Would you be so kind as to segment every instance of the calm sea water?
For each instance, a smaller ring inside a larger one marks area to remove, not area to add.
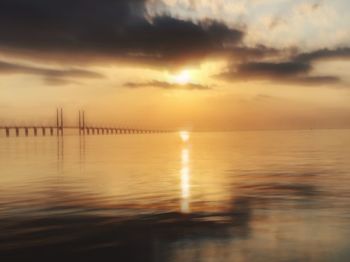
[[[282,131],[215,133],[192,133],[189,142],[183,142],[177,134],[98,136],[69,136],[59,139],[55,137],[0,138],[0,261],[63,261],[78,260],[82,258],[86,261],[309,261],[350,261],[350,130],[333,131]]]

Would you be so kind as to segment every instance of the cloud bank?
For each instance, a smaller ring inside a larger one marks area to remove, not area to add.
[[[334,59],[348,59],[350,55],[350,48],[321,49],[306,53],[298,51],[273,48],[262,45],[248,46],[244,44],[244,38],[247,34],[246,30],[235,28],[224,23],[210,19],[188,20],[165,14],[150,14],[147,10],[147,0],[30,0],[1,0],[0,5],[0,54],[63,64],[67,66],[98,60],[106,63],[115,62],[125,62],[148,66],[167,68],[181,67],[190,63],[198,63],[204,59],[217,56],[228,61],[229,65],[218,77],[227,81],[265,81],[289,84],[307,85],[334,84],[339,83],[343,80],[334,75],[313,75],[314,63],[321,60]],[[70,78],[103,78],[98,73],[78,69],[56,70],[30,67],[0,62],[0,72],[40,75],[52,81],[50,83],[58,83]],[[131,88],[150,86],[171,90],[175,85],[164,82],[150,81],[145,83],[128,83],[124,86]],[[191,83],[188,89],[209,89],[207,87]]]
[[[31,66],[20,64],[11,63],[3,61],[0,61],[0,74],[7,74],[5,75],[14,74],[21,74],[34,75],[43,77],[48,84],[65,84],[69,83],[71,79],[94,79],[105,78],[102,74],[92,71],[73,68],[65,69],[55,69],[39,67]]]
[[[145,8],[146,0],[34,0],[30,1],[20,0],[2,0],[0,4],[0,49],[9,52],[30,54],[36,57],[48,56],[54,59],[62,58],[73,61],[77,59],[87,59],[96,57],[141,62],[158,65],[171,66],[190,60],[202,58],[214,52],[221,52],[225,43],[238,43],[244,35],[240,30],[232,29],[220,22],[209,20],[196,22],[183,20],[169,16],[149,17]]]
[[[148,87],[151,87],[163,89],[168,90],[209,90],[212,88],[211,87],[194,83],[182,84],[171,83],[167,82],[159,81],[151,81],[149,82],[129,82],[124,84],[124,88],[125,87],[133,89]]]

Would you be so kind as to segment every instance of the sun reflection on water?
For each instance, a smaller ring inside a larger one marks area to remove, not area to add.
[[[190,198],[190,172],[189,161],[190,159],[189,152],[188,148],[184,148],[182,151],[181,158],[182,162],[181,171],[181,212],[184,213],[189,213],[190,211],[190,206],[189,202]]]
[[[188,142],[190,138],[190,135],[188,131],[181,131],[179,134],[182,141],[184,142]]]
[[[185,147],[182,151],[181,158],[182,162],[182,166],[188,166],[190,158],[189,155],[189,150],[186,148]]]

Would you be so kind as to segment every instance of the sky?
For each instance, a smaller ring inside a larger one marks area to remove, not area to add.
[[[50,123],[55,121],[55,111],[58,106],[64,108],[65,117],[69,123],[76,123],[79,110],[85,110],[88,123],[96,124],[165,129],[185,129],[203,131],[282,129],[350,128],[350,17],[348,13],[350,4],[348,0],[178,0],[2,0],[0,4],[0,124]]]

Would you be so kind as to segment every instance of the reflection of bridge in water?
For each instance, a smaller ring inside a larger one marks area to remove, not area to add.
[[[25,136],[29,136],[31,130],[33,132],[34,136],[38,136],[40,132],[42,136],[51,135],[49,136],[59,135],[63,136],[66,129],[67,130],[75,130],[79,132],[79,135],[100,135],[133,134],[143,134],[162,133],[166,133],[171,131],[134,128],[108,127],[99,126],[99,125],[86,124],[85,119],[85,111],[79,111],[79,122],[77,126],[64,126],[63,109],[57,110],[56,119],[56,125],[8,125],[0,126],[0,130],[5,130],[6,137],[10,137],[12,130],[18,138],[23,131]]]

